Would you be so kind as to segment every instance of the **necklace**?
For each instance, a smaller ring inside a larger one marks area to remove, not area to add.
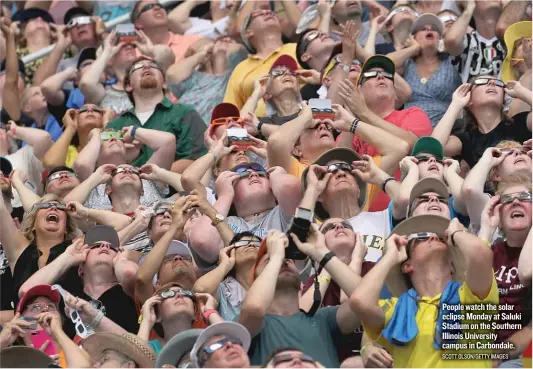
[[[428,81],[428,79],[426,78],[421,78],[420,81],[422,84],[426,84]]]

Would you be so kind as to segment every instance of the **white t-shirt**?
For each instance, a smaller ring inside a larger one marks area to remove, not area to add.
[[[39,159],[34,155],[32,147],[27,145],[12,154],[5,156],[11,163],[14,169],[22,169],[28,176],[28,180],[25,185],[41,197],[43,193],[42,184],[42,178],[41,173],[45,170]],[[14,197],[11,201],[12,207],[21,207],[22,205],[18,192],[13,188],[13,195]]]
[[[139,120],[142,126],[143,125],[148,121],[148,120],[154,112],[154,110],[151,111],[140,113],[136,111],[135,114]]]
[[[377,212],[362,212],[358,215],[349,219],[348,222],[352,225],[354,232],[358,232],[362,234],[364,241],[368,248],[368,251],[364,261],[377,262],[382,254],[385,239],[387,238],[390,232],[390,218],[388,209]]]
[[[229,15],[215,22],[211,22],[213,21],[194,17],[190,17],[189,19],[192,25],[184,34],[187,35],[195,34],[206,38],[213,39],[213,40],[222,35],[227,33],[227,29],[229,25],[230,20]]]

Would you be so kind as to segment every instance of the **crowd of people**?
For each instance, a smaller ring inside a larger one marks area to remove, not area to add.
[[[304,0],[62,1],[1,1],[0,70],[0,367],[174,367],[178,368],[315,367],[488,367],[511,368],[531,367],[532,197],[532,2],[519,0]],[[111,28],[109,22],[121,17],[129,19]]]

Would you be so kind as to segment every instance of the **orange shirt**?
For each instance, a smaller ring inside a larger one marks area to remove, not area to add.
[[[198,35],[183,35],[175,34],[169,31],[169,39],[167,45],[173,52],[175,56],[175,62],[184,59],[186,53],[189,47],[194,44],[202,38]]]

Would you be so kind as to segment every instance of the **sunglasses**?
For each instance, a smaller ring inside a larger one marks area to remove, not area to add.
[[[270,10],[266,10],[258,9],[251,12],[247,22],[245,25],[244,30],[246,30],[250,25],[253,19],[254,19],[260,16],[273,14],[274,13]]]
[[[295,76],[296,74],[294,71],[287,68],[276,68],[271,71],[270,74],[273,78],[275,78],[283,76],[287,74],[291,76]]]
[[[492,81],[494,84],[495,85],[499,87],[505,87],[505,83],[502,81],[497,79],[483,78],[478,78],[474,80],[472,84],[476,86],[486,85],[490,82]]]
[[[334,60],[335,65],[342,63],[342,56],[343,55],[339,54],[332,58],[333,62]],[[362,65],[361,62],[357,59],[353,59],[352,61],[352,65],[357,65],[361,66]]]
[[[428,240],[429,239],[433,237],[437,237],[441,242],[447,242],[444,238],[433,232],[419,232],[417,233],[409,234],[407,238],[407,242],[406,251],[409,258],[413,246],[415,246],[415,242],[417,243]]]
[[[240,178],[247,177],[253,172],[257,173],[260,176],[268,178],[268,173],[267,175],[266,169],[259,164],[255,163],[245,163],[239,165],[232,169],[232,172],[239,174]]]
[[[232,244],[231,246],[232,246],[235,248],[245,247],[249,246],[260,247],[261,243],[261,241],[247,240],[240,240],[242,241],[237,241]]]
[[[84,25],[93,23],[91,17],[87,16],[80,16],[82,17],[77,17],[70,20],[66,25],[67,29],[71,29],[79,25]]]
[[[119,140],[123,140],[124,133],[121,131],[105,131],[100,133],[100,139],[103,141],[108,141],[112,139]]]
[[[73,178],[77,178],[77,174],[72,172],[66,171],[62,171],[64,172],[57,172],[49,176],[47,180],[47,184],[53,181],[61,178],[64,176]]]
[[[367,71],[369,72],[365,72],[361,75],[363,76],[363,81],[367,80],[368,79],[372,79],[378,77],[378,75],[381,75],[386,78],[390,80],[392,80],[394,79],[393,74],[390,73],[385,71]]]
[[[340,162],[342,163],[334,163],[327,166],[327,173],[334,173],[338,171],[338,170],[342,170],[351,174],[351,172],[353,169],[353,167],[351,165],[344,162]]]
[[[49,209],[53,207],[54,207],[58,210],[60,210],[65,211],[67,208],[66,204],[64,204],[53,202],[44,202],[42,203],[35,203],[33,206],[33,208],[40,209]]]
[[[519,192],[503,195],[501,195],[500,198],[499,203],[501,204],[505,204],[510,203],[517,199],[521,202],[531,202],[532,200],[532,196],[531,192],[527,191],[521,191],[523,192]]]
[[[141,8],[137,14],[135,18],[136,19],[137,19],[144,13],[154,8],[156,8],[161,9],[162,7],[161,5],[157,3],[152,3],[154,4],[148,4]]]
[[[415,158],[418,160],[419,164],[420,163],[429,161],[433,159],[436,162],[442,165],[444,165],[444,161],[434,157],[426,156],[419,156]]]
[[[203,351],[207,353],[207,354],[211,354],[220,349],[226,344],[224,343],[230,342],[233,344],[242,346],[242,343],[237,339],[229,337],[225,337],[203,348]]]
[[[163,215],[168,212],[169,213],[173,212],[172,211],[172,208],[168,207],[161,207],[154,211],[154,216],[159,216]]]
[[[167,299],[175,297],[177,295],[181,295],[185,297],[189,298],[192,300],[194,299],[194,295],[191,291],[182,289],[180,289],[174,290],[170,289],[160,293],[161,298],[163,299]]]
[[[239,124],[242,127],[244,127],[244,122],[239,118],[241,117],[221,117],[223,118],[218,118],[211,121],[211,124],[215,126],[220,125],[226,125],[228,124],[232,121]]]
[[[83,106],[83,107],[79,109],[79,113],[94,112],[101,114],[103,114],[103,109],[97,108],[99,107],[91,106],[92,107]]]
[[[518,147],[516,148],[510,148],[500,149],[501,154],[514,154],[516,155],[527,154],[528,150],[523,147]]]
[[[324,35],[327,35],[323,32],[318,30],[308,32],[302,41],[299,49],[300,55],[304,53],[312,41]]]
[[[140,171],[136,168],[124,167],[121,167],[117,168],[112,171],[112,175],[113,177],[120,173],[129,172],[138,176],[139,176]]]
[[[329,223],[322,227],[321,233],[325,234],[331,230],[335,229],[337,226],[341,226],[344,229],[348,229],[352,231],[353,233],[353,228],[350,223],[346,221],[341,221],[343,222],[335,222]]]
[[[165,263],[170,262],[175,259],[176,256],[178,256],[183,260],[188,262],[192,262],[193,259],[191,255],[173,254],[171,255],[169,255],[165,256],[165,257],[162,264],[167,264]]]
[[[108,246],[109,248],[114,250],[118,252],[119,248],[115,246],[108,242],[100,241],[102,242],[96,242],[90,245],[89,248],[89,249],[93,250],[91,249],[99,248],[103,246]]]
[[[421,195],[422,196],[418,196],[417,199],[419,201],[419,205],[421,203],[428,202],[433,199],[437,199],[439,203],[443,203],[447,205],[448,205],[449,201],[448,199],[442,196],[434,195],[433,196]]]
[[[272,361],[274,367],[282,363],[290,362],[291,361],[297,358],[302,362],[314,363],[314,362],[313,358],[308,355],[302,353],[301,355],[283,354],[275,356]]]
[[[76,333],[80,338],[84,339],[88,337],[94,333],[92,329],[86,326],[83,322],[78,311],[69,307],[69,316],[75,328]],[[52,290],[57,290],[60,294],[66,305],[67,298],[68,296],[66,292],[60,285],[56,284],[51,287]]]
[[[157,63],[152,61],[147,64],[143,63],[143,61],[136,63],[131,67],[129,75],[131,76],[134,72],[140,69],[145,69],[143,68],[148,67],[162,71],[161,70],[161,69]]]

